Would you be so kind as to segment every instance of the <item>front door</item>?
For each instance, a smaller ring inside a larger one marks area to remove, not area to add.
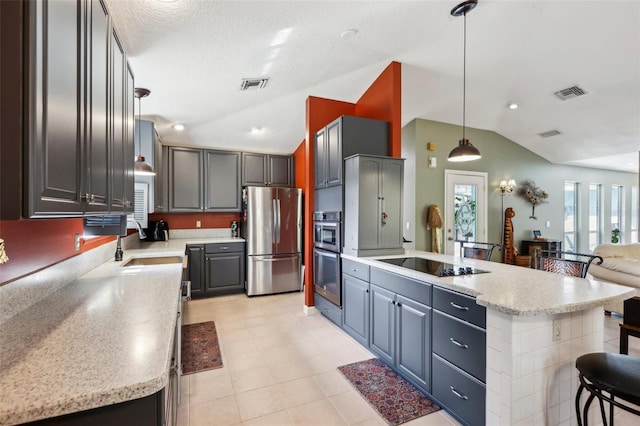
[[[445,254],[460,256],[460,241],[472,241],[487,242],[487,173],[451,170],[445,170],[445,217],[444,228],[446,233],[445,237]]]

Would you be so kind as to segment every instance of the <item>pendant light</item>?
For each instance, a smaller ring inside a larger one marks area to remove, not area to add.
[[[477,0],[466,0],[455,7],[450,11],[451,15],[456,17],[460,16],[464,16],[464,29],[463,38],[464,42],[463,47],[463,109],[462,132],[462,138],[459,142],[459,145],[450,152],[448,157],[448,161],[457,162],[463,162],[475,160],[481,158],[481,154],[477,148],[473,146],[465,136],[466,90],[466,16],[468,12],[474,9],[477,5]]]
[[[139,125],[141,118],[141,98],[149,96],[150,90],[143,88],[135,88],[134,90],[135,96],[138,100],[139,106],[138,123],[135,132],[137,136],[138,144],[138,155],[135,162],[134,167],[134,173],[137,175],[145,175],[150,176],[155,175],[153,168],[150,164],[145,161],[145,157],[141,153],[141,148],[140,125]]]

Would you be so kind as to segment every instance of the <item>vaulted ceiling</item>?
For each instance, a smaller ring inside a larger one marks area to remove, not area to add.
[[[355,102],[391,60],[403,63],[402,125],[418,117],[455,124],[462,124],[463,17],[451,17],[450,10],[460,1],[296,1],[106,0],[135,73],[136,86],[151,89],[151,95],[141,101],[142,115],[155,121],[163,142],[226,149],[292,153],[305,137],[305,98],[315,96]],[[637,173],[640,147],[640,1],[550,1],[480,0],[478,7],[467,15],[466,96],[466,124],[470,127],[493,130],[554,163],[581,165]],[[242,78],[270,78],[264,89],[240,91]],[[585,95],[562,101],[553,93],[574,86],[584,89]],[[556,129],[561,134],[545,139],[538,134]],[[171,127],[179,122],[187,128],[179,133]],[[521,104],[515,111],[507,108],[509,101]],[[342,35],[351,28],[358,32]]]

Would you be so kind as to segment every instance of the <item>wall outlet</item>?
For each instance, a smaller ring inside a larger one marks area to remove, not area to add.
[[[545,224],[546,228],[550,228],[551,227],[551,223],[550,221],[546,221]]]
[[[201,226],[201,222],[200,220],[196,220],[196,228],[200,228]]]
[[[406,224],[406,230],[410,230],[411,228],[410,221],[407,221]]]
[[[79,251],[80,249],[80,234],[75,234],[75,251]]]
[[[561,321],[558,319],[552,321],[552,341],[560,341],[561,337]]]

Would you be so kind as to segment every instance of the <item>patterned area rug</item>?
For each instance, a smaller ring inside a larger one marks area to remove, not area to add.
[[[433,402],[416,388],[392,370],[378,359],[375,358],[338,367],[338,369],[379,414],[391,425],[398,425],[439,410],[441,408]]]
[[[183,375],[194,373],[200,371],[214,369],[222,367],[222,360],[214,321],[192,324],[182,326],[182,336],[181,359],[183,370]]]

